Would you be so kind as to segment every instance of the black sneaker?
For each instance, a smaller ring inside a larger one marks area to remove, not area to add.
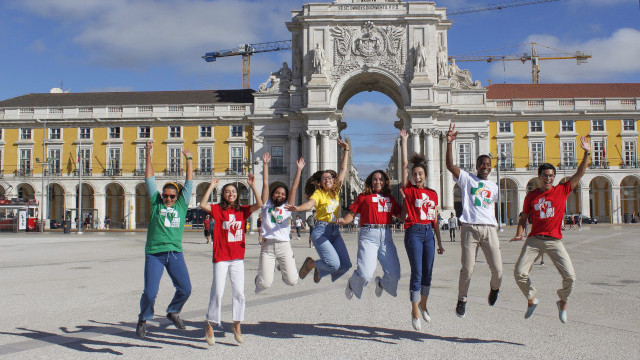
[[[136,327],[136,334],[138,338],[142,338],[141,339],[146,337],[146,322],[144,321],[139,320]]]
[[[488,301],[489,305],[492,306],[494,305],[497,300],[499,291],[499,289],[496,290],[492,289],[491,289],[489,294]]]
[[[176,327],[177,328],[181,330],[185,330],[186,328],[183,323],[182,318],[181,320],[178,313],[168,313],[167,316],[168,319],[171,320]]]
[[[464,302],[460,300],[458,300],[456,307],[456,313],[458,317],[464,317],[466,312],[466,302]]]

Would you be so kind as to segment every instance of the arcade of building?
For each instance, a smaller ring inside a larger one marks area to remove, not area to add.
[[[460,211],[460,192],[444,165],[445,133],[452,122],[460,133],[454,147],[458,165],[473,172],[476,155],[492,153],[495,167],[490,179],[496,181],[500,168],[502,222],[508,223],[517,218],[527,191],[536,186],[537,166],[546,161],[558,166],[558,181],[573,174],[582,156],[578,140],[581,135],[591,140],[592,150],[589,169],[569,199],[567,213],[590,215],[601,222],[621,223],[640,210],[640,173],[638,159],[640,84],[494,84],[485,88],[473,81],[469,72],[448,61],[447,31],[452,24],[444,10],[429,2],[338,0],[332,3],[306,4],[286,24],[292,39],[291,63],[274,72],[257,90],[224,90],[106,93],[54,93],[30,94],[0,101],[0,197],[44,200],[45,218],[61,220],[66,209],[78,209],[78,187],[82,181],[82,209],[100,220],[108,216],[114,224],[124,221],[127,228],[145,228],[148,217],[148,198],[144,184],[144,142],[154,140],[153,164],[159,182],[184,180],[181,150],[188,147],[194,154],[196,183],[190,206],[198,204],[212,175],[221,178],[220,186],[230,182],[238,183],[242,202],[251,201],[245,175],[252,171],[261,182],[262,163],[257,161],[266,150],[272,153],[271,181],[291,183],[297,158],[304,156],[307,162],[303,178],[320,169],[336,168],[340,157],[335,140],[345,126],[342,109],[351,97],[363,91],[379,91],[393,100],[398,107],[396,127],[410,131],[409,150],[423,152],[428,160],[428,186],[439,191],[441,212]],[[346,206],[363,186],[352,164],[344,197]],[[397,135],[389,135],[389,141],[397,141],[387,169],[397,185],[399,164]]]

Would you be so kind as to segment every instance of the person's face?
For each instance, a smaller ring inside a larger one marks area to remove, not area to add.
[[[381,173],[377,172],[373,175],[372,180],[372,190],[377,193],[381,193],[385,183],[385,180]]]
[[[419,167],[415,167],[412,171],[412,178],[416,186],[423,187],[426,176],[425,172],[423,168],[418,166]]]
[[[224,200],[229,204],[233,204],[237,198],[237,193],[236,189],[232,186],[227,186],[224,191],[222,195]]]
[[[477,172],[477,176],[482,179],[487,179],[491,171],[491,159],[486,157],[483,157],[479,165],[478,163],[476,167]]]
[[[283,204],[286,200],[286,193],[284,188],[280,187],[278,187],[274,191],[271,199],[274,204],[274,205],[279,206]]]
[[[541,183],[541,188],[546,191],[546,190],[550,190],[552,188],[555,177],[555,175],[553,169],[544,169],[538,177],[540,179]]]
[[[323,190],[328,191],[332,188],[334,184],[334,180],[335,180],[332,174],[328,172],[326,172],[322,174],[321,179],[321,185]]]
[[[164,189],[162,194],[162,198],[164,205],[168,207],[172,207],[175,203],[177,201],[177,197],[178,195],[176,189],[172,187],[168,187]]]

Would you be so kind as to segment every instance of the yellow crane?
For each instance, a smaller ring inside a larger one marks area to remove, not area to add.
[[[532,83],[538,84],[540,80],[539,75],[540,71],[539,62],[542,60],[560,60],[575,59],[578,65],[580,65],[587,62],[592,56],[582,51],[577,51],[574,53],[563,53],[559,50],[537,43],[531,41],[531,54],[525,53],[521,55],[492,55],[470,56],[459,56],[455,55],[449,56],[449,60],[453,59],[457,62],[477,62],[481,61],[490,63],[496,61],[520,61],[524,63],[527,61],[531,61],[532,68],[531,72],[532,76]],[[560,53],[552,54],[538,55],[535,45],[537,45],[556,51],[560,51]]]

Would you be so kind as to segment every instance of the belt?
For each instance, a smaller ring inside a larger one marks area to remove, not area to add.
[[[388,224],[362,224],[361,227],[366,228],[384,229],[388,228],[392,228],[392,225]]]
[[[551,236],[545,235],[534,235],[534,237],[538,237],[546,240],[561,240],[559,239]]]

